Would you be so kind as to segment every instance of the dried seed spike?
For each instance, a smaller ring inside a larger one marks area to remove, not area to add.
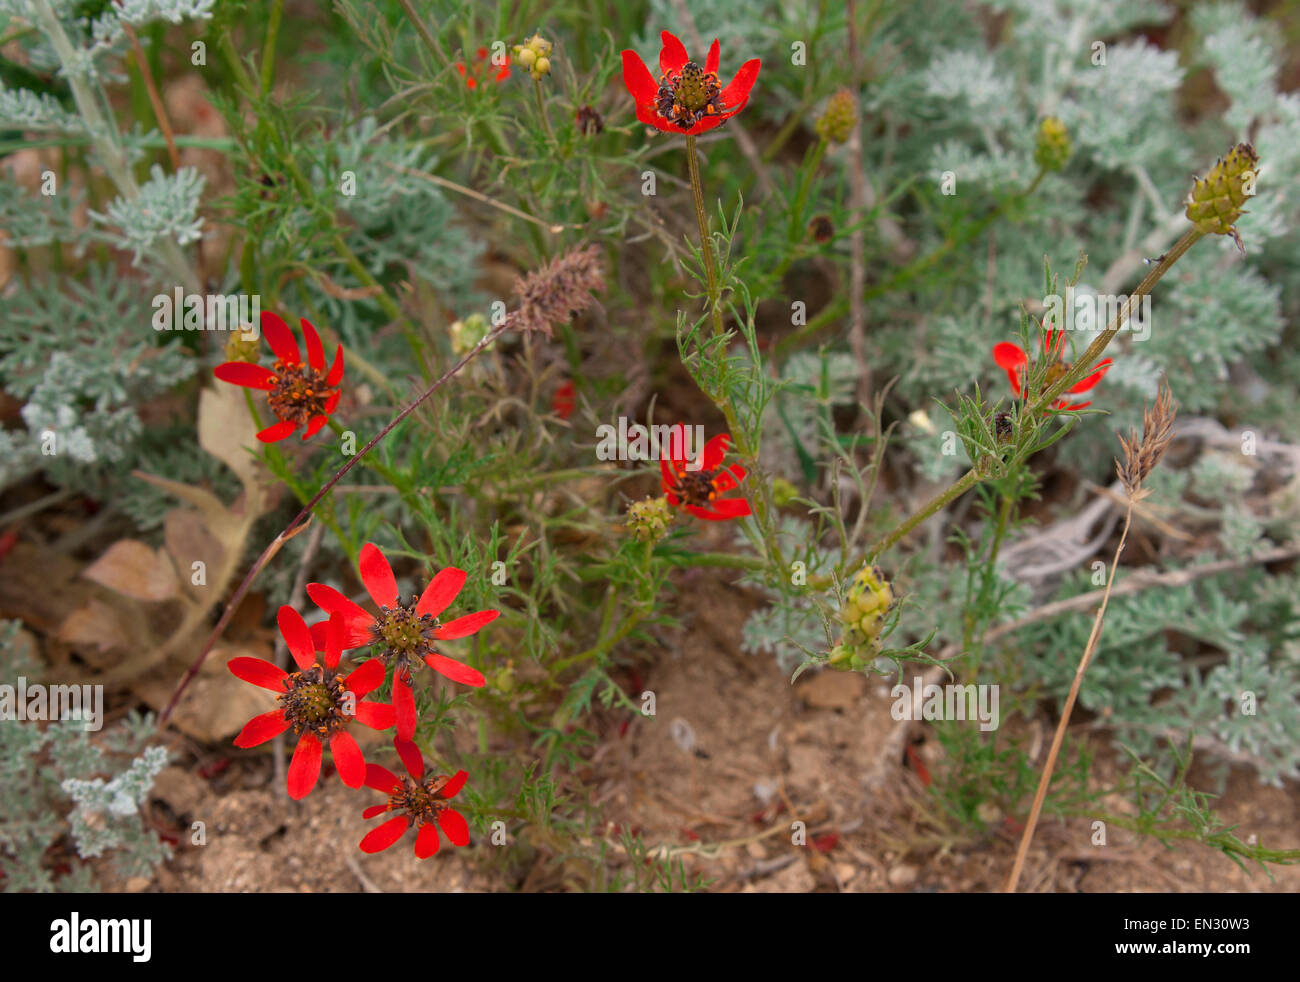
[[[1172,394],[1167,382],[1163,380],[1154,406],[1144,407],[1143,432],[1140,441],[1135,431],[1131,430],[1126,440],[1121,434],[1119,438],[1124,451],[1124,461],[1116,460],[1117,472],[1131,500],[1137,502],[1146,497],[1150,492],[1142,488],[1142,483],[1153,471],[1172,439],[1173,433],[1173,424],[1177,411],[1177,404],[1172,401]]]
[[[553,327],[568,321],[572,315],[585,309],[593,303],[592,293],[604,289],[602,264],[598,246],[577,247],[553,260],[538,270],[518,279],[514,290],[520,302],[518,309],[510,314],[514,328],[529,332],[540,331],[551,337]]]

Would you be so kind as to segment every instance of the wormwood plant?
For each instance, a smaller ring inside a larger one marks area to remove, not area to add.
[[[678,627],[685,576],[762,598],[735,643],[791,673],[842,671],[999,687],[1006,716],[1033,716],[1039,697],[1064,698],[1060,727],[1040,775],[1015,736],[934,720],[947,760],[932,797],[945,822],[984,834],[1000,817],[1026,819],[1013,890],[1040,814],[1064,821],[1100,814],[1086,747],[1056,763],[1076,701],[1130,748],[1136,816],[1106,818],[1148,836],[1205,843],[1239,860],[1294,862],[1298,853],[1240,842],[1189,785],[1186,747],[1254,767],[1270,782],[1300,776],[1293,575],[1262,566],[1294,559],[1292,498],[1250,507],[1256,453],[1204,454],[1191,470],[1153,467],[1178,436],[1166,387],[1142,438],[1125,443],[1123,532],[1109,562],[1080,547],[1031,577],[1032,523],[1081,509],[1085,482],[1108,483],[1109,429],[1137,424],[1162,378],[1220,446],[1257,394],[1277,429],[1261,441],[1285,460],[1295,428],[1294,356],[1263,357],[1282,335],[1297,283],[1293,248],[1296,102],[1281,92],[1269,29],[1232,4],[1198,7],[1165,50],[1137,38],[1175,13],[1159,3],[933,5],[710,2],[619,5],[594,22],[580,5],[339,0],[313,20],[321,46],[290,44],[291,8],[232,0],[0,1],[0,42],[17,51],[0,89],[0,145],[46,168],[37,187],[0,186],[0,227],[15,261],[0,344],[0,385],[24,407],[0,437],[6,486],[45,485],[8,517],[25,520],[78,497],[107,503],[111,540],[86,568],[122,629],[95,637],[118,661],[86,668],[101,685],[166,679],[160,724],[208,738],[213,705],[250,707],[219,739],[279,761],[288,797],[306,800],[331,768],[359,801],[355,845],[368,854],[402,843],[420,859],[475,842],[512,884],[617,890],[700,888],[674,847],[607,830],[581,774],[607,717],[655,717],[654,699],[625,676]],[[164,757],[153,747],[109,782],[69,774],[72,838],[84,857],[126,843],[138,871],[162,854],[93,829],[127,827]],[[1211,556],[1176,550],[1149,587],[1119,567],[1131,531],[1154,529],[1181,543],[1191,522],[1208,529]],[[208,136],[179,133],[161,91],[178,58],[203,79]],[[159,302],[221,294],[258,299],[260,309],[217,331],[212,305],[184,308],[181,332],[154,329]],[[1175,95],[1194,70],[1226,98],[1190,132],[1175,123]],[[261,598],[275,642],[237,640],[235,624]],[[22,727],[32,755],[64,730]],[[1199,647],[1195,664],[1165,638],[1175,628]]]

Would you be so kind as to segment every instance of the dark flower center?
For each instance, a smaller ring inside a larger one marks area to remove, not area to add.
[[[332,673],[326,678],[320,665],[290,674],[286,680],[288,691],[278,697],[286,719],[297,736],[307,729],[323,737],[347,726],[353,716],[344,710],[353,708],[352,700],[348,694],[342,677]]]
[[[673,491],[685,504],[704,507],[711,503],[717,496],[716,483],[718,472],[713,470],[687,471],[683,467],[679,466]]]
[[[390,608],[385,606],[376,617],[372,629],[372,644],[383,645],[384,650],[383,656],[393,658],[398,664],[405,665],[412,660],[422,660],[425,655],[433,652],[437,632],[441,626],[439,619],[428,614],[417,614],[416,609],[418,598],[414,597],[406,603]]]
[[[287,365],[278,361],[272,369],[277,378],[269,394],[269,406],[280,420],[305,425],[314,417],[326,414],[325,407],[331,393],[324,374],[304,364]]]
[[[388,811],[405,812],[415,825],[432,824],[440,813],[450,807],[447,801],[441,795],[441,790],[451,778],[445,775],[427,777],[422,783],[410,777],[405,777],[401,786],[389,795]]]
[[[1071,364],[1063,361],[1056,361],[1048,370],[1043,390],[1045,391],[1065,374],[1071,368]]]
[[[656,109],[659,115],[684,130],[689,130],[705,116],[716,116],[722,113],[721,87],[716,73],[706,72],[694,62],[687,62],[677,73],[665,73],[661,78],[656,98]]]

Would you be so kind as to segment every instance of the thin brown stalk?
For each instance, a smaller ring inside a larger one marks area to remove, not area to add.
[[[1112,561],[1107,583],[1086,645],[1078,666],[1049,750],[1011,872],[1003,892],[1015,893],[1040,814],[1055,765],[1085,672],[1096,649],[1119,563],[1132,521],[1134,505],[1148,494],[1141,483],[1154,469],[1172,439],[1176,408],[1167,384],[1162,386],[1154,406],[1144,410],[1143,434],[1140,441],[1132,431],[1127,439],[1120,437],[1125,460],[1116,462],[1117,470],[1129,496],[1124,525]]]

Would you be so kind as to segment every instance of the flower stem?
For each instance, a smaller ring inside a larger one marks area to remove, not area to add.
[[[1188,230],[1132,292],[1105,330],[1056,382],[1045,390],[1036,402],[1026,410],[1026,416],[1033,417],[1054,403],[1063,392],[1090,374],[1097,358],[1123,327],[1135,307],[1163,276],[1205,233],[1193,228]],[[895,544],[921,523],[979,482],[981,474],[978,463],[950,487],[936,496],[901,524],[881,538],[868,550],[864,563],[872,563],[886,550]]]
[[[708,301],[713,320],[715,337],[720,337],[723,333],[722,318],[719,302],[719,285],[718,276],[711,238],[709,234],[696,146],[696,136],[686,135],[686,152],[703,257],[707,282]]]
[[[555,137],[549,119],[542,93],[542,86],[539,79],[534,79],[534,93],[540,118],[549,142],[555,143]]]

